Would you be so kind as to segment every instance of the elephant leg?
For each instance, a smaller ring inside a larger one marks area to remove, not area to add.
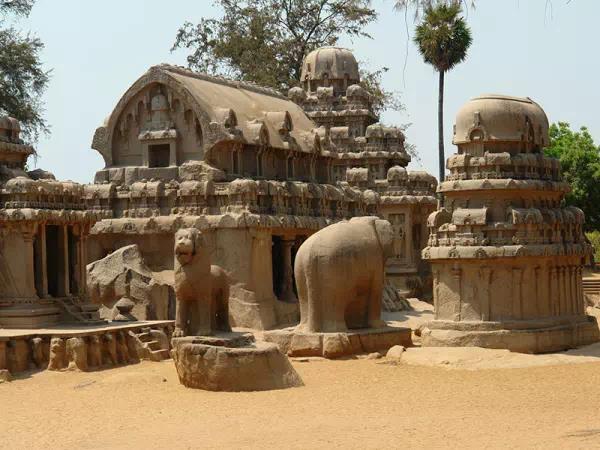
[[[221,289],[221,294],[218,300],[219,316],[219,329],[223,331],[230,332],[231,328],[229,320],[229,310],[228,306],[229,302],[229,285],[225,282]]]
[[[381,306],[384,282],[385,276],[383,264],[381,270],[377,270],[374,274],[369,295],[367,299],[368,317],[368,326],[371,328],[381,328],[386,326],[386,322],[381,319]]]
[[[300,323],[297,327],[302,330],[306,329],[308,321],[308,298],[307,281],[305,276],[304,269],[300,264],[296,264],[295,271],[296,284],[297,286],[298,300],[300,312]]]
[[[331,332],[344,332],[348,330],[346,322],[346,310],[349,300],[352,298],[350,293],[346,290],[336,293],[335,297],[329,301],[329,313],[326,322],[327,322],[326,331]]]

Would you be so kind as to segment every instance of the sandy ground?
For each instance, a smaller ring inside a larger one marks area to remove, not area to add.
[[[46,371],[24,375],[10,383],[0,384],[0,449],[58,449],[62,448],[103,449],[107,448],[140,449],[168,448],[181,449],[245,448],[278,449],[483,448],[600,448],[600,343],[582,349],[553,355],[522,355],[500,350],[410,348],[400,361],[360,359],[333,361],[315,358],[291,360],[305,383],[304,387],[278,391],[246,393],[217,393],[188,389],[180,385],[172,362],[146,363],[89,373]],[[398,325],[415,326],[431,318],[430,305],[412,302],[414,310],[404,316],[396,314],[391,317]]]
[[[248,393],[216,393],[186,389],[179,384],[172,362],[145,363],[93,373],[58,373],[45,371],[0,385],[0,448],[22,449],[55,448],[145,448],[290,448],[294,449],[329,448],[577,448],[600,448],[600,362],[544,367],[467,371],[399,364],[395,365],[385,360],[360,359],[339,361],[316,360],[292,362],[305,382],[305,387],[279,391]]]

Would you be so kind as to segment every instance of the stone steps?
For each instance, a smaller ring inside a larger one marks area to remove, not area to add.
[[[79,305],[74,302],[73,299],[67,298],[53,298],[56,302],[67,315],[76,320],[76,322],[88,324],[101,324],[106,322],[100,318],[99,312],[97,307],[93,305]]]
[[[583,290],[585,294],[598,295],[600,295],[600,278],[594,278],[596,277],[592,278],[583,278],[582,282]]]

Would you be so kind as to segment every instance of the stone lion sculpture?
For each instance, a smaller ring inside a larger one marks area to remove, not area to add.
[[[174,283],[176,298],[176,317],[173,337],[182,337],[188,335],[211,335],[215,331],[230,331],[228,312],[229,288],[229,279],[225,271],[218,266],[211,266],[210,257],[204,244],[201,232],[195,228],[179,229],[175,235]]]
[[[331,225],[319,231],[307,239],[298,250],[294,267],[300,307],[301,321],[296,330],[306,332],[343,332],[351,328],[379,328],[386,325],[381,319],[381,302],[384,279],[385,262],[393,253],[394,234],[390,222],[374,217],[359,217]]]

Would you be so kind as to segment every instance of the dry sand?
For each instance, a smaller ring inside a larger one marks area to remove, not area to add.
[[[176,448],[290,448],[297,449],[320,448],[587,448],[600,447],[600,362],[546,367],[467,371],[389,363],[384,360],[361,359],[340,361],[315,360],[292,362],[306,383],[305,387],[279,391],[248,393],[216,393],[186,389],[178,383],[172,362],[153,363],[149,362],[93,373],[69,373],[41,372],[0,386],[0,448],[22,449],[53,448]]]

